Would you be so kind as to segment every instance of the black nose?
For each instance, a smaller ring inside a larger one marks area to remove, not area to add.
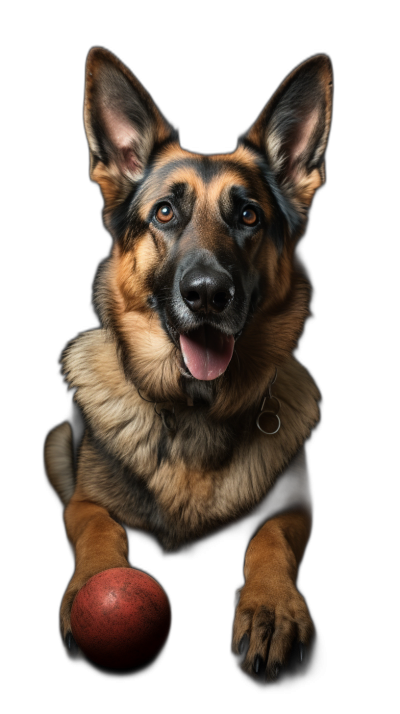
[[[185,304],[189,307],[192,312],[216,313],[220,313],[225,310],[232,300],[234,295],[234,285],[229,275],[210,266],[196,266],[185,273],[180,282],[180,291]]]

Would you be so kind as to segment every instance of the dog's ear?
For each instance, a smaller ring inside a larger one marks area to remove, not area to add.
[[[333,77],[330,59],[325,55],[316,55],[300,65],[285,79],[247,133],[240,139],[266,153],[269,164],[279,184],[295,202],[305,207],[310,205],[314,192],[325,181],[324,155],[329,134],[332,110]]]
[[[177,139],[177,133],[164,118],[145,89],[123,63],[110,52],[102,48],[92,48],[87,57],[84,114],[86,132],[90,149],[90,176],[100,184],[106,201],[118,197],[123,189],[140,179],[150,156],[156,147],[170,139]]]

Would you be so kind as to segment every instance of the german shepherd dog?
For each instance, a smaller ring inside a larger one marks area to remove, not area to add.
[[[231,154],[204,156],[181,149],[177,134],[134,75],[109,51],[94,47],[87,57],[84,117],[90,152],[90,176],[100,185],[104,200],[104,221],[113,238],[111,255],[100,264],[94,283],[94,304],[102,327],[82,334],[67,345],[62,358],[63,371],[83,415],[85,429],[75,467],[70,426],[66,421],[51,431],[46,440],[45,458],[48,477],[65,504],[65,527],[75,550],[76,568],[61,604],[61,631],[68,647],[74,645],[69,618],[74,597],[91,576],[109,568],[128,567],[126,533],[121,523],[154,533],[165,550],[171,550],[249,512],[265,495],[299,450],[319,418],[319,392],[310,375],[292,355],[309,311],[310,283],[295,258],[295,246],[304,232],[314,191],[325,181],[324,161],[332,110],[332,71],[329,57],[319,54],[299,65],[284,81]],[[245,583],[240,592],[233,627],[233,651],[244,654],[242,665],[247,672],[261,672],[273,680],[296,646],[302,651],[312,638],[313,625],[305,600],[296,588],[297,571],[310,533],[310,509],[300,506],[278,513],[262,525],[249,544],[244,563]]]

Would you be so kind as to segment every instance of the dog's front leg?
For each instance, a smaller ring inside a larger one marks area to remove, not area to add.
[[[304,669],[312,644],[314,629],[306,604],[295,587],[297,572],[311,529],[311,502],[307,496],[303,501],[267,521],[250,543],[246,556],[244,572],[246,583],[239,592],[240,596],[236,607],[232,651],[242,659],[241,664],[242,669],[254,677],[264,678],[264,682],[280,682],[292,667]]]
[[[126,532],[109,514],[106,509],[88,500],[79,485],[65,510],[65,521],[68,536],[74,547],[75,553],[75,572],[63,597],[60,614],[62,635],[69,649],[73,646],[70,621],[70,615],[73,601],[77,593],[90,577],[101,571],[118,567],[130,567],[127,559],[128,547]]]

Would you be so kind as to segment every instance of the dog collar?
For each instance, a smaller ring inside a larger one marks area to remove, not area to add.
[[[277,368],[275,368],[275,374],[268,387],[268,393],[263,399],[260,412],[258,415],[256,422],[258,428],[263,434],[270,435],[276,434],[281,429],[281,421],[278,415],[281,407],[280,401],[277,397],[272,395],[272,387],[276,381],[277,377]],[[267,431],[261,426],[260,421],[263,415],[272,415],[277,421],[277,425],[275,431]]]
[[[268,386],[268,393],[263,399],[260,411],[256,420],[256,425],[261,432],[266,435],[271,436],[277,433],[281,427],[281,421],[278,414],[280,410],[281,406],[279,399],[272,394],[272,387],[275,383],[277,378],[277,368],[275,368],[275,374]],[[175,413],[175,403],[172,401],[172,410],[161,408],[159,412],[157,408],[159,404],[142,396],[139,388],[136,388],[139,396],[142,400],[152,404],[155,412],[162,421],[167,430],[173,432],[177,432],[177,421]],[[264,415],[269,415],[276,419],[276,429],[272,431],[268,431],[262,427],[260,422]],[[193,398],[189,397],[187,399],[186,406],[194,406]]]

